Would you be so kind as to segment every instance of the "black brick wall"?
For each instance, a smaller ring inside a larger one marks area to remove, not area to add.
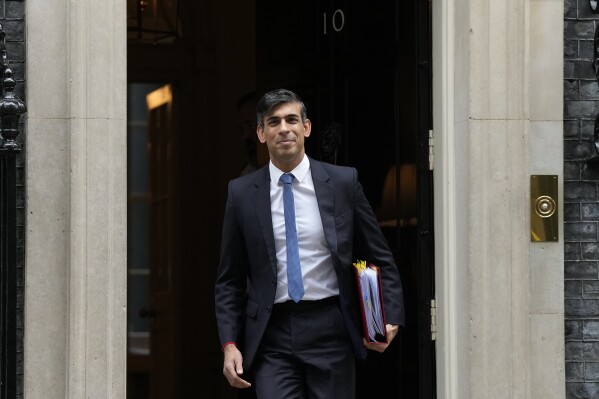
[[[592,14],[588,0],[565,0],[564,53],[564,203],[565,276],[566,394],[567,399],[582,398],[599,398],[599,191],[599,164],[589,164],[586,159],[597,154],[592,141],[596,117],[599,113],[599,87],[592,65],[594,32],[599,23],[599,15]]]
[[[23,150],[17,159],[17,263],[17,277],[18,281],[17,304],[18,309],[17,320],[18,329],[17,356],[17,399],[23,399],[23,345],[24,325],[23,321],[24,303],[24,268],[25,238],[25,167],[24,124],[21,124],[21,134],[19,138]],[[24,0],[0,0],[0,22],[6,34],[5,38],[10,68],[12,69],[16,81],[15,94],[26,102],[25,93],[25,6]]]

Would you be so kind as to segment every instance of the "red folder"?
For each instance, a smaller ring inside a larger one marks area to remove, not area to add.
[[[367,263],[364,261],[358,261],[353,264],[355,272],[361,312],[364,337],[368,343],[388,343],[386,327],[380,269],[372,263]]]

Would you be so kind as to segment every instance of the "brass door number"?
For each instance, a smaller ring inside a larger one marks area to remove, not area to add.
[[[558,241],[558,204],[557,200],[558,196],[558,175],[531,175],[531,195],[530,199],[531,207],[531,241],[536,242]]]

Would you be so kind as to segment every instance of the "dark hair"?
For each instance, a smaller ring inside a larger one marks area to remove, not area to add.
[[[281,104],[288,103],[298,103],[300,106],[301,118],[303,123],[307,118],[307,113],[305,104],[297,94],[287,89],[276,89],[264,94],[257,104],[257,125],[263,127],[264,125],[264,118],[268,113]]]

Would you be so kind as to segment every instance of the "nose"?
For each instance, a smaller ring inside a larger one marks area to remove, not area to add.
[[[282,119],[280,123],[280,133],[284,133],[289,131],[288,125],[284,118]]]

